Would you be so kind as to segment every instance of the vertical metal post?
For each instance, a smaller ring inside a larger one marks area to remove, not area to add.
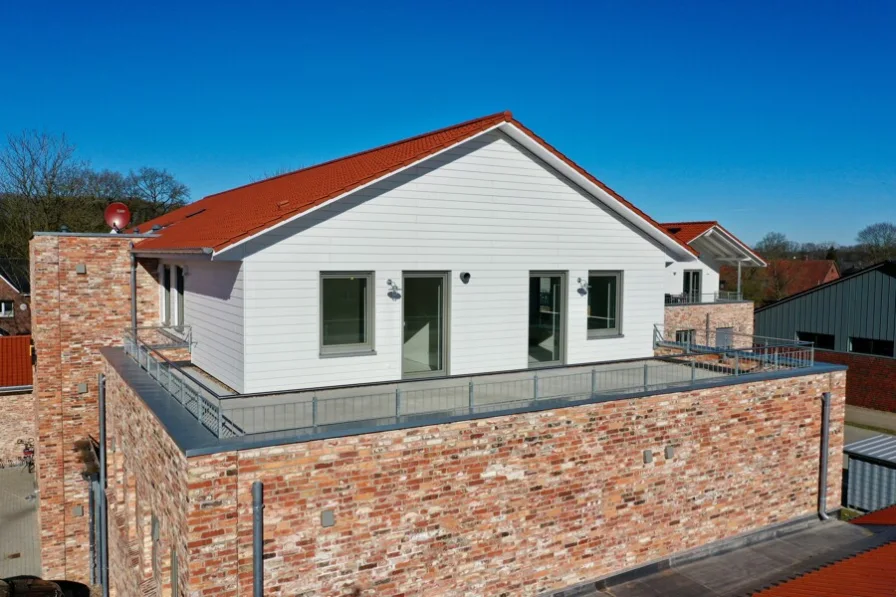
[[[710,315],[708,312],[705,317],[705,342],[706,346],[712,346],[713,344],[710,339],[711,329],[711,320]]]
[[[474,383],[472,379],[469,381],[468,394],[468,404],[469,412],[472,414],[474,410]]]
[[[318,399],[315,393],[312,398],[312,426],[316,428],[318,424]]]
[[[98,555],[100,563],[99,568],[99,581],[102,587],[103,597],[109,597],[108,556],[108,518],[106,498],[107,477],[106,460],[106,398],[105,375],[101,372],[98,376],[99,443],[99,490],[98,494],[99,504],[100,531],[97,540]]]
[[[736,351],[735,354],[735,375],[739,375],[739,355]]]
[[[401,391],[400,387],[395,389],[395,410],[396,424],[400,416],[401,410]]]
[[[738,259],[737,266],[737,299],[742,301],[742,261]]]
[[[691,373],[691,383],[694,384],[695,382],[695,361],[691,359],[690,363]]]
[[[134,252],[134,243],[130,242],[130,281],[131,315],[131,329],[135,339],[137,336],[137,262],[136,254]]]
[[[643,376],[643,380],[644,390],[648,392],[649,385],[648,380],[649,382],[648,375],[649,377],[648,365],[646,362],[644,365]]]
[[[822,397],[821,445],[819,468],[818,493],[818,515],[820,519],[825,520],[829,518],[826,511],[826,501],[828,469],[829,438],[830,430],[830,400],[831,396],[830,392],[823,392]]]
[[[217,401],[217,437],[222,439],[223,435],[223,425],[222,402],[220,398]]]
[[[596,368],[592,368],[591,373],[591,392],[592,394],[596,394],[597,388],[597,375]]]
[[[253,513],[253,597],[263,597],[264,589],[264,562],[263,555],[264,525],[263,512],[264,508],[263,495],[263,484],[260,480],[252,483]]]
[[[534,400],[538,400],[538,377],[537,372],[535,375],[534,373],[533,384],[533,388]]]

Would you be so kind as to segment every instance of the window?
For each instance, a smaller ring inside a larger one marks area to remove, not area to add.
[[[10,318],[14,317],[14,301],[8,300],[0,301],[0,317],[5,318]]]
[[[849,351],[851,352],[890,357],[894,357],[894,341],[889,341],[854,337],[850,337],[849,342]]]
[[[588,283],[588,297],[587,334],[588,338],[594,338],[617,335],[621,334],[621,298],[622,276],[621,272],[589,272]]]
[[[185,284],[183,267],[179,266],[174,266],[175,278],[176,300],[175,309],[176,323],[177,327],[181,327],[185,325],[184,308],[184,294]]]
[[[161,273],[162,282],[161,301],[161,320],[164,325],[167,325],[171,323],[171,308],[170,304],[171,290],[171,269],[169,265],[163,265]]]
[[[373,351],[373,273],[322,273],[321,278],[321,354],[336,355]]]
[[[805,332],[797,331],[797,339],[804,342],[813,342],[815,347],[820,349],[833,350],[835,349],[835,336],[830,334],[825,334],[809,332]]]
[[[696,329],[687,329],[685,330],[677,330],[675,333],[675,339],[676,343],[687,344],[695,344],[696,336]]]

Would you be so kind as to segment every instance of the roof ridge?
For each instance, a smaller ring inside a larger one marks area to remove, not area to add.
[[[664,226],[682,225],[689,224],[693,225],[696,224],[713,224],[717,225],[719,224],[718,220],[706,220],[702,221],[691,221],[669,222],[660,222],[659,225]]]
[[[413,141],[421,138],[439,134],[459,128],[502,116],[505,122],[512,120],[512,113],[508,110],[468,120],[463,122],[413,136],[340,157],[335,158],[309,166],[248,183],[205,196],[201,200],[212,198],[227,193],[296,174],[345,160]]]

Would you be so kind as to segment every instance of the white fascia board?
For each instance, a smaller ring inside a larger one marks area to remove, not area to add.
[[[511,123],[505,122],[498,125],[506,134],[546,163],[579,186],[655,241],[668,250],[675,256],[685,261],[694,261],[698,259],[695,255],[688,251],[670,236],[660,230],[568,164],[523,131],[516,127]]]
[[[213,252],[212,259],[220,256],[247,242],[278,228],[292,222],[297,219],[327,206],[345,197],[377,183],[394,175],[414,167],[434,157],[451,150],[456,147],[471,140],[488,133],[500,127],[501,122],[480,132],[465,138],[438,151],[427,155],[409,164],[363,184],[309,209],[300,212],[286,219],[245,238],[218,251]]]

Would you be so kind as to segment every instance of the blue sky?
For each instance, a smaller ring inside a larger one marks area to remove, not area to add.
[[[95,167],[127,170],[143,165],[165,167],[190,186],[194,200],[279,170],[307,165],[504,109],[658,220],[717,219],[749,243],[776,229],[796,240],[853,242],[856,232],[867,224],[896,217],[896,2],[630,2],[621,0],[574,3],[482,2],[345,3],[191,2],[46,2],[35,0],[0,5],[0,39],[4,39],[0,85],[0,135],[28,128],[66,133]]]

